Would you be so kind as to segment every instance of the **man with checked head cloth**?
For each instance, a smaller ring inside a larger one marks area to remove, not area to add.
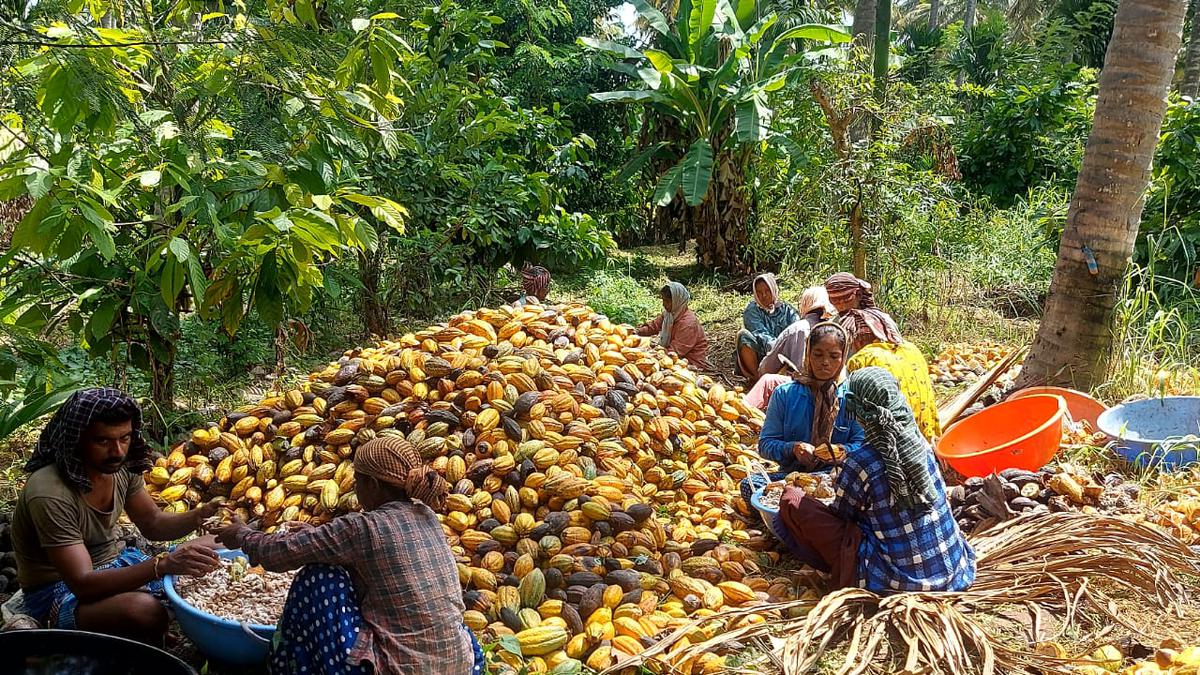
[[[144,487],[143,473],[151,467],[150,448],[141,436],[142,416],[136,401],[123,392],[108,387],[77,391],[63,404],[40,435],[37,447],[24,469],[30,474],[13,514],[12,536],[26,613],[51,628],[78,629],[113,634],[162,645],[170,618],[160,601],[164,596],[161,578],[167,574],[203,575],[218,565],[212,537],[201,538],[153,558],[137,548],[126,548],[117,528],[118,519],[125,513],[146,539],[172,541],[192,533],[219,508],[213,501],[184,514],[168,514],[160,510]]]

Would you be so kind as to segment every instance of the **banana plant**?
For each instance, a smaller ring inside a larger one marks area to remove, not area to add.
[[[661,133],[626,166],[618,180],[637,173],[653,163],[658,175],[653,201],[664,208],[682,195],[685,205],[685,236],[695,236],[701,267],[737,272],[748,271],[751,262],[747,257],[749,203],[744,194],[745,167],[754,149],[771,136],[771,94],[783,88],[789,77],[802,67],[806,55],[795,46],[802,40],[830,45],[851,41],[843,27],[815,24],[790,25],[784,17],[762,10],[751,0],[679,0],[673,20],[644,0],[632,0],[642,20],[656,34],[652,46],[641,49],[610,41],[584,38],[579,42],[592,49],[609,53],[619,60],[615,67],[631,75],[642,87],[591,94],[596,102],[641,105],[651,124],[657,125]]]

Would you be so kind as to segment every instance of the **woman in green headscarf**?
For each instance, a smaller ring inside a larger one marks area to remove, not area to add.
[[[636,328],[636,333],[641,336],[649,336],[658,335],[660,344],[665,350],[672,352],[685,359],[696,369],[704,370],[708,369],[707,355],[708,343],[706,335],[695,314],[689,309],[690,294],[684,286],[677,282],[668,282],[660,291],[664,311],[655,319]]]
[[[921,433],[896,379],[883,368],[867,367],[850,374],[845,399],[847,408],[863,429],[865,442],[847,446],[835,483],[835,499],[829,507],[794,487],[786,488],[780,500],[779,517],[790,538],[789,547],[797,557],[820,569],[831,573],[833,587],[858,586],[877,593],[945,591],[964,591],[974,581],[976,556],[951,514],[944,484],[930,446]]]

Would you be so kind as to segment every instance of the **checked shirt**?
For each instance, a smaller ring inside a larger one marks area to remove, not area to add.
[[[891,593],[905,591],[961,591],[969,587],[976,577],[975,554],[958,527],[947,502],[945,486],[931,451],[926,453],[926,465],[933,477],[938,496],[931,508],[924,511],[899,506],[891,496],[883,460],[869,445],[848,448],[848,454],[836,480],[834,507],[842,517],[858,523],[862,531],[858,565],[859,586],[877,593]]]

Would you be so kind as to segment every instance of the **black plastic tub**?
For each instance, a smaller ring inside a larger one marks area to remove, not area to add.
[[[162,650],[131,640],[102,634],[71,630],[46,629],[13,631],[0,633],[0,672],[4,675],[197,675],[195,670],[181,660]]]

